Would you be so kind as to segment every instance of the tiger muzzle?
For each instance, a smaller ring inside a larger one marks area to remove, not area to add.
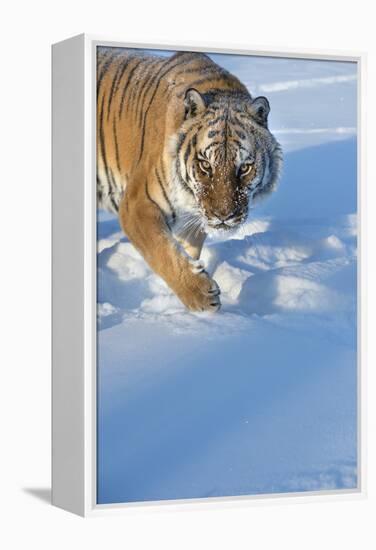
[[[242,208],[237,207],[229,212],[226,210],[221,210],[213,211],[210,216],[207,217],[209,226],[218,229],[229,229],[233,228],[238,225],[244,220],[245,212]]]

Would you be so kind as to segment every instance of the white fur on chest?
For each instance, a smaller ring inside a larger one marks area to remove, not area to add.
[[[175,219],[172,232],[178,235],[184,232],[186,228],[193,227],[195,221],[197,223],[201,216],[197,202],[195,198],[191,192],[185,189],[183,184],[179,180],[179,179],[172,169],[171,180],[171,188],[170,198],[175,214]]]

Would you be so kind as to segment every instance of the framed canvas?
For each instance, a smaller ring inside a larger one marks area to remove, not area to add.
[[[332,52],[276,51],[202,44],[134,44],[82,35],[55,44],[52,49],[53,272],[52,492],[54,505],[84,516],[140,506],[220,506],[224,503],[254,504],[262,500],[357,498],[365,492],[364,426],[364,367],[360,360],[363,289],[362,254],[363,103],[364,55]]]

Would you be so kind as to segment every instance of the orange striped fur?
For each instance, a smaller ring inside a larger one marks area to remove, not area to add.
[[[198,260],[207,233],[229,232],[243,223],[247,216],[250,204],[275,189],[282,161],[280,147],[266,125],[270,105],[265,98],[252,98],[247,89],[237,78],[217,65],[203,53],[181,52],[167,58],[151,55],[140,51],[115,48],[99,48],[97,59],[97,179],[98,205],[118,213],[123,230],[154,271],[160,275],[188,308],[195,311],[216,311],[220,308],[219,288]]]

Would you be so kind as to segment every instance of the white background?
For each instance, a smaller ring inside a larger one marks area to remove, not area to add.
[[[9,2],[1,11],[1,97],[0,134],[2,142],[1,191],[1,285],[2,325],[0,406],[1,430],[1,519],[0,542],[4,548],[125,548],[136,549],[235,548],[280,549],[375,548],[376,477],[373,466],[376,462],[374,382],[375,348],[371,335],[375,322],[374,300],[375,250],[371,237],[376,234],[375,217],[371,209],[375,203],[375,152],[376,42],[371,2],[316,1],[219,2],[187,1],[119,2],[108,0],[49,2]],[[254,47],[332,49],[368,52],[367,120],[368,124],[367,208],[368,212],[368,281],[367,300],[369,336],[368,371],[368,498],[362,501],[271,504],[246,507],[222,507],[171,512],[164,508],[157,512],[145,511],[85,520],[53,508],[46,502],[50,476],[50,44],[82,32],[129,41],[153,42],[178,41],[202,41]]]

